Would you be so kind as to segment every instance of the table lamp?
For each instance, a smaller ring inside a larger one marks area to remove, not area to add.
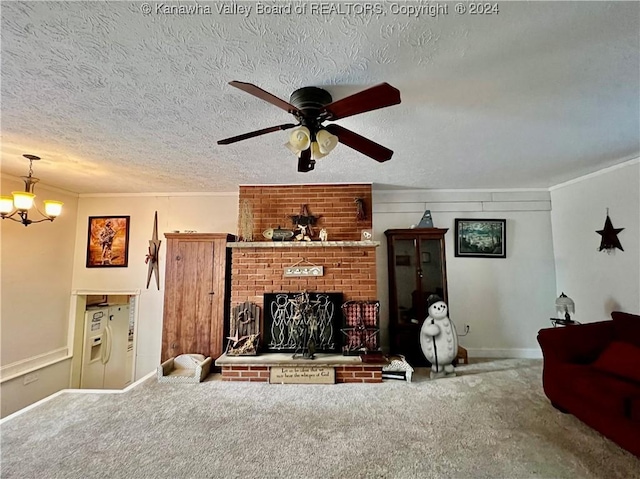
[[[555,306],[556,306],[557,318],[552,318],[551,320],[554,326],[560,325],[564,326],[578,324],[574,319],[575,313],[575,304],[573,300],[567,296],[562,292],[560,296],[556,299]]]

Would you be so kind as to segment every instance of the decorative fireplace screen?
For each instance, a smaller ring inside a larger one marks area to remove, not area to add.
[[[334,353],[339,351],[340,332],[339,321],[341,313],[342,293],[268,293],[264,294],[264,344],[267,352],[286,352],[301,353],[307,349],[310,340],[312,340],[316,352]]]

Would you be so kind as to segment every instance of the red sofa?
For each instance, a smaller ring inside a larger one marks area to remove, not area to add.
[[[585,423],[640,458],[640,316],[621,312],[612,312],[612,320],[586,324],[540,330],[537,338],[542,350],[544,360],[543,377],[544,391],[554,407],[565,413],[570,413]]]

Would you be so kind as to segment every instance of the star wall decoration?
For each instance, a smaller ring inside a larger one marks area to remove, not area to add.
[[[612,252],[617,248],[624,252],[624,250],[617,235],[625,228],[614,228],[610,219],[609,215],[607,210],[607,215],[603,229],[595,231],[601,236],[601,242],[598,250],[601,251],[605,250],[608,252]]]
[[[315,234],[313,227],[317,222],[320,216],[314,216],[309,213],[307,205],[303,204],[300,208],[300,213],[297,215],[291,215],[290,217],[295,227],[299,227],[301,226],[305,227],[307,234],[311,239]]]
[[[145,262],[148,266],[147,281],[146,286],[148,289],[152,275],[155,275],[157,289],[160,290],[159,285],[159,265],[158,258],[161,241],[158,239],[157,220],[157,210],[154,217],[154,222],[152,238],[149,242],[148,254],[146,256]]]

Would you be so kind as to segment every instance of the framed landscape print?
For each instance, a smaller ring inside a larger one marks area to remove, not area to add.
[[[130,216],[94,216],[88,218],[88,234],[86,260],[86,267],[127,267],[128,263],[129,222]]]
[[[506,258],[506,220],[502,219],[455,219],[455,257]]]

